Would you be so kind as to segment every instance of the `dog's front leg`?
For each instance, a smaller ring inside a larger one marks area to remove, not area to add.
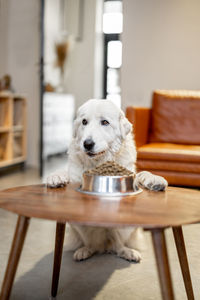
[[[46,182],[47,186],[52,187],[50,188],[54,188],[64,186],[69,182],[69,178],[68,171],[64,171],[65,170],[61,171],[57,171],[51,174],[47,177]]]
[[[140,262],[141,258],[141,256],[140,252],[136,250],[125,246],[121,239],[121,237],[119,231],[116,229],[110,229],[111,240],[112,242],[110,246],[110,249],[108,249],[108,252],[115,252],[117,255],[118,256],[125,259],[129,261],[138,262]]]
[[[157,191],[164,191],[167,186],[168,186],[168,182],[162,177],[161,176],[155,175],[147,171],[142,171],[138,173],[137,173],[135,181],[135,186],[140,185],[145,188],[150,190]]]
[[[77,249],[74,254],[73,257],[75,261],[79,261],[84,260],[90,257],[96,252],[93,248],[85,246],[82,247]]]
[[[82,242],[83,247],[78,248],[75,252],[73,256],[74,260],[79,261],[84,260],[90,257],[96,252],[95,247],[92,247],[92,232],[94,232],[92,229],[92,227],[77,225],[73,225],[73,229],[74,229],[77,235]]]

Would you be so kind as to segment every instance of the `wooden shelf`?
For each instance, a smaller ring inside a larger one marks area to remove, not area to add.
[[[0,168],[13,165],[19,163],[26,161],[26,100],[24,97],[10,93],[0,93]]]
[[[11,103],[11,99],[7,97],[3,96],[1,97],[0,98],[0,127],[11,127],[12,123],[12,119],[11,121],[12,116],[11,111],[12,113]]]
[[[24,156],[20,157],[10,160],[0,160],[0,168],[1,168],[5,167],[10,166],[24,162],[25,162],[26,158],[27,157],[22,157]]]
[[[9,132],[11,130],[10,127],[9,127],[4,126],[0,127],[0,133]]]

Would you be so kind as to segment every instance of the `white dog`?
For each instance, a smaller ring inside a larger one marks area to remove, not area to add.
[[[47,179],[47,185],[51,187],[56,187],[64,185],[70,182],[77,182],[81,183],[83,172],[90,169],[98,166],[107,161],[114,161],[131,171],[135,172],[136,154],[136,150],[132,133],[132,125],[126,118],[123,112],[109,100],[99,100],[93,99],[88,101],[79,108],[76,119],[74,123],[74,129],[73,138],[69,150],[67,171],[57,172],[51,175]],[[75,260],[82,260],[88,258],[97,252],[113,252],[121,257],[131,261],[139,262],[141,258],[140,253],[134,249],[134,236],[137,231],[136,228],[106,228],[77,225],[71,225],[68,237],[68,250],[75,250],[74,257]],[[136,174],[136,183],[141,185],[145,188],[152,190],[164,190],[167,185],[167,181],[163,178],[145,171]]]

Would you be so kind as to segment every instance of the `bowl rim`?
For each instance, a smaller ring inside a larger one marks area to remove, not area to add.
[[[114,199],[111,197],[116,197],[120,199],[121,199],[122,196],[134,196],[142,192],[143,190],[143,189],[139,187],[140,188],[136,191],[130,192],[97,192],[82,190],[81,186],[77,188],[76,187],[76,191],[82,193],[82,194],[86,194],[100,197],[100,198],[107,197],[111,199]]]

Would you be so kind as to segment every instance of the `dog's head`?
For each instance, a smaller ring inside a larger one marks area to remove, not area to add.
[[[122,143],[127,136],[131,131],[132,127],[131,123],[126,119],[124,113],[115,105],[109,100],[99,100],[93,99],[88,101],[79,108],[76,119],[74,123],[74,132],[73,134],[77,145],[81,151],[90,157],[97,157],[103,155],[107,152],[113,153],[113,154],[119,151]]]

